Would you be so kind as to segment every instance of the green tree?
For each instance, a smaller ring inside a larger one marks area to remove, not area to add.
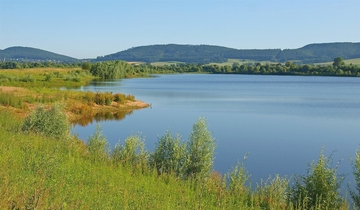
[[[90,70],[91,68],[91,64],[87,62],[86,62],[82,64],[82,69],[86,70]]]
[[[124,61],[107,61],[105,62],[99,62],[91,66],[90,72],[95,76],[102,77],[100,78],[106,79],[110,79],[123,78],[128,74],[132,74],[134,71],[134,67]]]
[[[345,65],[345,64],[342,57],[337,57],[334,59],[333,66],[339,68],[341,66]]]
[[[209,175],[212,170],[213,165],[215,145],[215,141],[211,133],[208,129],[206,120],[203,118],[199,118],[197,122],[193,125],[193,129],[190,135],[189,140],[186,145],[185,158],[183,166],[182,165],[181,173],[184,178],[197,178],[202,179]]]

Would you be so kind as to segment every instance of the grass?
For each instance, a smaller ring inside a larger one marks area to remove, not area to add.
[[[4,70],[0,70],[0,86],[11,86],[32,88],[41,87],[51,88],[70,87],[78,87],[87,84],[90,80],[95,78],[90,73],[88,70],[83,70],[79,68],[33,68],[29,69],[18,69]]]

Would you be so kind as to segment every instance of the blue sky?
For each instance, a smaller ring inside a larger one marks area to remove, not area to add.
[[[0,50],[13,46],[24,46],[38,48],[78,58],[92,58],[117,52],[136,46],[173,43],[178,44],[204,44],[224,46],[239,49],[295,49],[311,43],[342,42],[360,42],[360,0],[194,0],[0,0]]]

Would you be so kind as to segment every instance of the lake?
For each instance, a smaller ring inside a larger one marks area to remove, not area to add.
[[[164,134],[166,130],[170,130],[173,134],[180,133],[183,140],[187,140],[193,126],[199,117],[205,117],[216,141],[217,146],[215,155],[214,170],[225,173],[233,168],[238,160],[242,161],[244,156],[248,154],[245,166],[250,174],[253,185],[276,174],[289,177],[295,174],[301,175],[306,173],[309,163],[318,159],[322,147],[326,156],[332,155],[334,168],[339,161],[341,161],[337,172],[348,175],[343,187],[350,181],[353,186],[352,168],[350,158],[354,158],[360,142],[360,78],[338,77],[235,75],[194,74],[176,74],[174,75],[157,75],[153,78],[143,78],[102,81],[95,81],[88,86],[81,87],[82,91],[107,91],[134,95],[137,99],[150,103],[151,107],[135,111],[120,121],[105,121],[99,122],[111,146],[123,141],[130,135],[139,134],[144,138],[148,150],[152,151],[158,138]],[[93,123],[84,127],[75,125],[72,132],[78,134],[81,139],[86,140],[94,133],[97,123]]]

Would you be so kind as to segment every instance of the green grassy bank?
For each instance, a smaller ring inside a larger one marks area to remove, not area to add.
[[[169,148],[163,145],[176,145],[167,132],[159,141],[158,146],[154,153],[141,150],[141,142],[136,136],[130,137],[126,140],[124,145],[120,145],[112,151],[108,149],[106,140],[101,134],[101,130],[95,131],[87,144],[73,136],[66,135],[60,136],[39,132],[24,130],[24,119],[16,118],[7,108],[1,108],[0,113],[0,195],[0,209],[349,209],[352,203],[347,203],[345,198],[339,194],[339,185],[342,179],[336,173],[336,169],[329,167],[329,158],[325,157],[321,153],[318,162],[312,163],[308,175],[296,177],[292,187],[289,179],[276,176],[266,182],[259,184],[254,191],[250,184],[249,175],[241,162],[227,174],[221,175],[212,171],[204,174],[194,170],[190,174],[183,170],[169,167],[164,163],[169,160],[164,155],[164,151],[168,156],[170,151],[183,151],[175,148],[187,150],[189,145]],[[195,125],[191,136],[199,134],[203,138],[210,138],[207,133],[206,127],[200,119]],[[358,174],[360,166],[360,152],[356,158],[356,169]],[[358,193],[353,191],[354,201],[358,198]],[[160,157],[161,161],[156,161],[155,157]],[[186,166],[186,160],[182,163],[182,167]],[[186,152],[180,154],[190,157]],[[183,160],[181,156],[177,160]]]

